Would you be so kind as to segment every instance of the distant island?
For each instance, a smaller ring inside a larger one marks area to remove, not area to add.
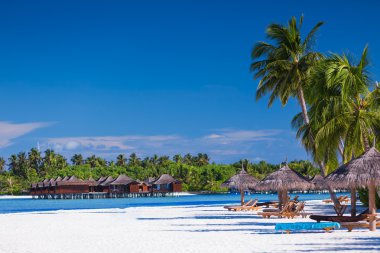
[[[120,175],[126,175],[134,179],[143,181],[148,178],[157,178],[163,174],[168,174],[181,181],[183,191],[198,191],[219,192],[223,190],[220,186],[223,182],[239,171],[243,167],[252,175],[259,179],[263,178],[274,171],[279,168],[280,164],[273,164],[262,161],[257,163],[253,163],[247,160],[242,160],[229,164],[219,164],[210,162],[210,158],[207,154],[201,153],[195,155],[187,154],[183,156],[178,154],[171,157],[154,155],[149,157],[141,158],[134,153],[127,156],[124,154],[117,155],[116,160],[107,161],[106,159],[93,155],[89,157],[85,158],[80,154],[75,154],[70,158],[70,162],[62,155],[50,149],[40,152],[37,148],[33,148],[28,152],[21,152],[10,156],[7,164],[5,158],[0,158],[0,184],[1,194],[18,194],[27,193],[32,183],[42,181],[47,178],[64,178],[67,176],[74,176],[79,179],[86,180],[90,178],[96,179],[109,176],[116,178]],[[288,162],[289,167],[306,176],[312,177],[317,174],[319,170],[309,161],[300,160]]]

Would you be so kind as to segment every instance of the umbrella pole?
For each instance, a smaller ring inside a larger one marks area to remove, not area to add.
[[[352,217],[356,216],[356,190],[353,186],[353,188],[351,188],[351,193],[350,191],[351,197],[351,215]]]
[[[244,192],[243,187],[240,188],[241,200],[241,205],[244,205]]]
[[[373,216],[370,216],[369,229],[371,231],[376,231],[376,219],[375,214],[376,216],[376,205],[375,200],[376,202],[376,188],[374,182],[371,182],[368,187],[369,189],[369,214]]]
[[[281,211],[282,209],[282,203],[283,205],[282,200],[283,196],[281,195],[283,194],[282,190],[278,190],[278,203],[279,201],[278,206]]]
[[[282,197],[283,195],[283,205],[285,206],[288,202],[288,193],[286,189],[284,189],[283,192]]]

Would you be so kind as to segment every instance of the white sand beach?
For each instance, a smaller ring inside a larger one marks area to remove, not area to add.
[[[274,231],[274,225],[278,222],[290,222],[287,220],[274,218],[264,219],[258,216],[253,212],[228,212],[220,206],[186,206],[182,207],[143,207],[118,209],[41,212],[9,214],[0,214],[0,252],[27,253],[69,252],[76,253],[90,252],[94,253],[151,252],[256,252],[380,252],[380,232],[369,232],[365,230],[357,230],[350,233],[345,230],[336,230],[331,233],[327,233],[319,231],[284,234]],[[319,201],[309,201],[307,205],[307,212],[322,213],[331,212],[331,205],[324,205]],[[290,221],[312,221],[308,219],[296,219]]]

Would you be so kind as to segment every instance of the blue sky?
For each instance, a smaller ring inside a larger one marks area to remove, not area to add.
[[[111,159],[122,153],[128,154],[135,152],[143,157],[151,154],[168,155],[205,152],[216,162],[232,162],[244,157],[253,161],[264,160],[271,162],[307,158],[290,125],[290,120],[299,110],[297,103],[293,100],[284,109],[278,103],[268,110],[266,100],[255,102],[254,95],[258,81],[253,79],[249,71],[250,51],[257,40],[265,40],[264,30],[271,22],[284,23],[292,16],[305,15],[303,31],[307,31],[320,20],[326,22],[318,35],[316,49],[325,52],[350,52],[357,57],[368,43],[371,57],[371,69],[374,79],[378,81],[380,48],[378,28],[380,24],[378,16],[380,4],[375,1],[194,1],[15,1],[0,2],[0,85],[1,89],[0,110],[0,156],[7,157],[12,153],[28,150],[39,142],[42,149],[50,147],[67,156],[80,151],[86,156],[96,154]]]

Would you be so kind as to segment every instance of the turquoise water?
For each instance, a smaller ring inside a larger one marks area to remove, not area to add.
[[[89,209],[123,208],[145,206],[178,206],[201,205],[215,205],[236,204],[240,203],[240,194],[210,194],[208,195],[193,195],[173,197],[164,197],[154,198],[150,197],[138,198],[102,199],[51,200],[31,199],[0,199],[0,213],[9,213],[26,212],[45,211],[66,210]],[[311,193],[305,194],[298,194],[291,194],[291,196],[298,195],[301,197],[298,199],[302,201],[309,200],[329,199],[329,195],[324,193],[320,194]],[[250,195],[246,195],[246,201],[252,198],[264,201],[277,200],[277,194],[252,194]]]

